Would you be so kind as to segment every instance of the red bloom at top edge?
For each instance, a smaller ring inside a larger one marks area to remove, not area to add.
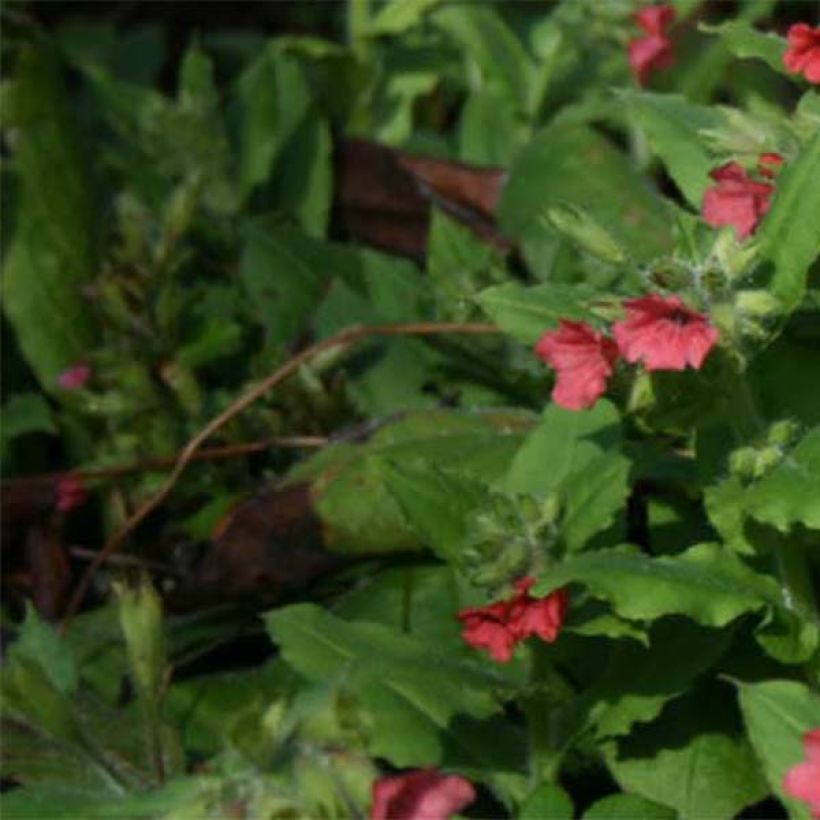
[[[627,317],[613,326],[613,332],[620,352],[628,362],[642,361],[648,371],[665,370],[684,370],[688,364],[698,370],[718,339],[718,330],[710,324],[708,317],[686,306],[679,297],[652,294],[646,297],[625,301]]]
[[[813,818],[820,818],[820,727],[805,733],[803,740],[806,760],[795,765],[786,772],[783,781],[783,790],[792,797],[807,802]]]
[[[378,779],[374,784],[370,820],[446,820],[470,804],[476,798],[476,792],[470,781],[459,775],[446,775],[434,769],[424,769]]]
[[[547,642],[553,642],[557,639],[563,624],[568,604],[568,592],[564,589],[559,589],[540,599],[529,596],[529,590],[535,582],[534,578],[528,577],[516,582],[516,594],[508,600],[493,603],[483,607],[467,608],[458,613],[458,618],[463,624],[462,637],[470,646],[487,650],[494,660],[505,663],[511,659],[516,645],[529,637],[536,636]]]
[[[611,339],[596,331],[586,323],[566,320],[560,320],[558,329],[544,334],[535,346],[535,353],[556,370],[557,378],[552,397],[556,404],[569,410],[578,410],[591,407],[606,390],[606,384],[618,356],[617,348]]]
[[[760,221],[769,209],[774,187],[771,183],[753,179],[742,166],[735,162],[729,162],[711,171],[710,175],[717,184],[705,191],[702,207],[702,216],[711,227],[734,226],[738,239],[745,238],[755,231]],[[768,153],[761,156],[758,167],[761,175],[772,178],[784,160],[778,154]]]
[[[820,26],[813,28],[805,23],[796,23],[790,27],[787,33],[789,46],[783,55],[783,63],[789,72],[803,74],[806,80],[814,84],[820,84]]]
[[[630,67],[638,83],[644,85],[653,71],[670,67],[674,61],[674,51],[672,42],[667,35],[667,29],[675,20],[675,8],[666,4],[648,6],[639,10],[634,18],[638,26],[644,30],[645,35],[631,40],[628,47]]]
[[[71,390],[83,387],[88,381],[92,375],[92,371],[89,365],[82,363],[78,363],[61,372],[57,378],[57,384],[64,389]]]

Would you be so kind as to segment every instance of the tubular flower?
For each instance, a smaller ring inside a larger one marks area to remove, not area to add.
[[[742,166],[735,162],[729,162],[710,172],[710,176],[718,184],[706,190],[702,206],[702,217],[711,227],[734,226],[738,239],[744,239],[755,231],[760,221],[769,210],[771,197],[775,187],[769,183],[753,179]],[[783,161],[780,155],[769,153],[761,156],[759,163],[759,171],[762,176],[772,178]]]
[[[630,363],[641,361],[648,371],[663,370],[684,370],[688,364],[698,370],[718,339],[719,335],[717,329],[711,325],[707,316],[687,307],[679,297],[652,294],[646,297],[625,301],[627,317],[613,326],[613,331],[620,353]]]
[[[64,389],[71,390],[83,387],[91,377],[92,371],[89,365],[82,363],[78,363],[64,370],[57,378],[57,384]]]
[[[674,52],[672,42],[667,35],[666,30],[675,20],[675,8],[666,4],[646,6],[636,13],[634,19],[638,26],[644,31],[645,35],[631,40],[628,47],[629,63],[634,77],[640,85],[645,85],[651,73],[655,70],[670,67],[674,61]]]
[[[802,75],[811,83],[820,85],[820,26],[813,28],[805,23],[796,23],[790,27],[787,33],[789,46],[783,55],[783,62],[788,71]]]
[[[806,760],[795,765],[786,772],[783,781],[783,790],[792,797],[807,802],[813,818],[820,818],[820,728],[807,732],[804,736],[804,748]]]
[[[55,505],[57,510],[61,512],[68,512],[84,504],[88,497],[88,492],[81,478],[75,475],[68,474],[58,479],[56,487],[56,500]]]
[[[477,795],[470,781],[459,775],[446,775],[434,769],[425,769],[379,779],[374,783],[370,820],[446,820],[472,802]]]
[[[464,609],[457,616],[463,625],[462,636],[467,643],[475,648],[486,649],[493,659],[502,663],[509,661],[517,644],[526,639],[535,636],[546,642],[552,643],[557,639],[563,624],[568,602],[568,592],[564,589],[559,589],[540,599],[530,597],[529,590],[535,582],[534,578],[528,577],[517,581],[515,595],[510,599],[481,607]]]
[[[591,407],[606,390],[606,384],[618,355],[616,346],[611,340],[585,323],[560,319],[559,329],[545,333],[535,346],[535,353],[556,370],[557,378],[552,397],[556,404],[569,410],[578,410]]]

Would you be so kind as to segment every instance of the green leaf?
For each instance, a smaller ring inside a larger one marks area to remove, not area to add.
[[[78,681],[76,664],[71,650],[50,625],[43,620],[30,601],[27,600],[25,620],[19,635],[10,650],[11,657],[24,657],[40,665],[56,688],[65,695],[71,695],[76,690]]]
[[[440,4],[443,0],[390,0],[380,8],[371,21],[367,32],[373,35],[399,35],[419,25],[430,10]]]
[[[461,110],[458,128],[458,157],[461,161],[478,165],[507,167],[529,134],[512,97],[496,89],[486,88],[470,92]]]
[[[693,104],[680,95],[625,91],[620,93],[631,109],[645,133],[652,152],[662,160],[670,175],[690,204],[699,211],[705,190],[710,183],[708,175],[715,163],[700,134],[701,130],[716,127],[720,121],[719,115],[711,107]]]
[[[469,531],[469,514],[487,502],[488,490],[485,485],[451,472],[446,472],[429,464],[413,467],[393,462],[384,465],[383,470],[388,490],[401,509],[411,527],[417,531],[425,543],[432,547],[445,560],[450,559],[463,543]]]
[[[779,680],[769,680],[758,683],[734,682],[738,688],[740,705],[751,743],[772,789],[787,806],[791,817],[797,819],[810,817],[806,804],[786,795],[782,787],[784,775],[791,767],[804,760],[803,736],[805,732],[816,728],[820,722],[820,695],[803,684],[795,681]]]
[[[498,210],[498,219],[504,233],[523,242],[525,254],[530,258],[541,243],[556,241],[556,232],[543,217],[550,207],[567,205],[582,208],[637,262],[648,261],[670,249],[672,244],[670,212],[626,158],[603,137],[586,126],[559,124],[543,129],[520,154],[511,169]],[[550,271],[540,271],[541,277],[547,278]]]
[[[820,255],[820,220],[815,219],[820,210],[820,187],[816,184],[820,176],[820,131],[817,131],[794,160],[786,163],[778,176],[771,208],[764,218],[758,236],[760,253],[775,265],[770,287],[775,296],[779,297],[789,313],[797,306],[805,293],[808,271]]]
[[[57,429],[51,416],[50,408],[42,395],[35,393],[19,393],[13,395],[5,402],[0,413],[2,417],[2,427],[0,427],[0,434],[4,443],[9,441],[18,436],[34,432],[57,433]]]
[[[518,815],[518,820],[573,820],[573,804],[566,792],[559,786],[553,783],[542,783],[529,795],[520,808]]]
[[[545,283],[533,286],[525,286],[514,283],[487,288],[476,296],[477,301],[487,314],[501,329],[527,344],[533,344],[548,330],[557,326],[559,319],[588,320],[591,316],[586,304],[595,292],[591,287],[585,284],[573,285],[558,283]]]
[[[45,389],[53,389],[59,373],[87,356],[95,338],[90,308],[81,291],[95,274],[97,266],[95,207],[83,152],[59,69],[52,54],[26,46],[21,48],[15,75],[14,102],[19,118],[19,144],[15,156],[15,166],[22,188],[15,229],[5,258],[2,290],[4,307],[17,336],[22,351]]]
[[[347,623],[310,604],[299,604],[268,613],[264,619],[273,639],[277,642],[286,661],[309,680],[319,682],[343,674],[373,717],[374,726],[370,749],[372,755],[388,758],[396,767],[430,765],[441,761],[445,743],[449,741],[462,748],[470,757],[481,759],[481,750],[466,747],[459,740],[453,719],[457,713],[486,718],[498,709],[490,692],[500,681],[446,655],[405,634],[375,623]]]
[[[545,409],[538,424],[526,439],[516,454],[507,473],[500,482],[502,489],[514,493],[545,494],[559,486],[568,477],[583,470],[605,453],[617,449],[620,441],[620,417],[614,405],[606,400],[601,400],[591,409],[581,412],[567,410],[551,403]]]
[[[777,467],[749,489],[746,494],[745,503],[748,513],[758,520],[770,524],[783,532],[798,523],[814,529],[820,529],[820,494],[817,489],[820,484],[820,427],[815,427],[787,454]]]
[[[634,732],[630,737],[604,747],[607,765],[622,789],[676,810],[681,818],[703,818],[734,817],[744,808],[764,798],[768,791],[751,747],[732,725],[733,701],[726,697],[726,689],[713,692],[695,690],[685,698],[672,702],[657,721]]]
[[[732,54],[742,59],[755,58],[763,60],[772,68],[779,73],[788,74],[783,62],[783,57],[787,44],[783,38],[771,33],[765,33],[754,29],[747,20],[731,20],[720,25],[714,26],[701,24],[699,28],[707,33],[719,35],[722,41]]]
[[[677,816],[672,809],[637,795],[620,793],[605,797],[597,801],[587,809],[581,820],[676,820]]]
[[[723,626],[746,612],[759,610],[769,605],[778,605],[779,589],[774,579],[756,573],[744,565],[737,556],[715,544],[699,544],[674,557],[650,557],[630,547],[625,547],[573,556],[541,577],[533,594],[543,595],[570,582],[583,583],[594,594],[610,601],[619,615],[628,619],[651,619],[670,614],[683,614],[706,626]]]

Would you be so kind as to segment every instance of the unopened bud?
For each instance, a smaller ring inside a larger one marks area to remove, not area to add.
[[[546,211],[546,216],[550,224],[557,230],[585,251],[604,262],[615,265],[621,265],[628,261],[627,254],[610,233],[599,224],[588,214],[577,206],[564,205],[550,208]]]

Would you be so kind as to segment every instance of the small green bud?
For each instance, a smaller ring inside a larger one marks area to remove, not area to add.
[[[729,461],[729,466],[731,474],[743,480],[748,480],[755,477],[757,471],[758,457],[757,451],[751,447],[742,447],[731,453]]]
[[[628,261],[628,256],[611,234],[582,209],[572,205],[563,205],[547,209],[546,219],[554,228],[585,251],[606,263],[617,265],[622,265]]]
[[[781,448],[777,446],[768,446],[757,452],[757,462],[755,472],[755,478],[760,478],[779,464],[783,457],[783,452]]]
[[[735,300],[737,310],[746,317],[758,319],[766,319],[775,317],[782,313],[783,307],[781,301],[764,289],[738,291]]]
[[[800,425],[793,421],[789,420],[783,420],[773,424],[770,428],[768,433],[767,440],[769,444],[782,447],[787,446],[793,442],[797,436],[800,430]]]

